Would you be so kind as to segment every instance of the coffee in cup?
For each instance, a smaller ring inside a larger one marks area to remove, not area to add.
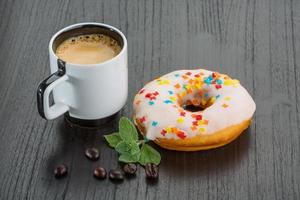
[[[104,62],[111,59],[120,53],[121,48],[116,40],[106,35],[102,34],[84,34],[86,35],[81,35],[74,37],[69,38],[62,42],[57,48],[55,54],[61,59],[67,62],[78,64],[96,64]]]

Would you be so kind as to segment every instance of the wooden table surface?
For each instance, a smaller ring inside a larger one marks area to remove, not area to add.
[[[0,200],[21,199],[188,199],[286,199],[300,199],[300,5],[300,1],[294,0],[208,0],[204,1],[160,0],[94,0],[52,1],[40,0],[0,0],[0,174]],[[146,182],[143,168],[139,168],[137,176],[120,184],[113,184],[110,180],[98,181],[92,177],[93,168],[99,163],[107,169],[118,167],[117,154],[106,145],[101,135],[117,130],[116,121],[106,124],[97,131],[81,130],[66,126],[63,116],[53,121],[46,121],[38,115],[36,101],[36,89],[39,82],[49,75],[48,43],[52,35],[61,28],[74,23],[86,21],[103,22],[117,27],[122,30],[128,39],[129,55],[129,98],[121,114],[129,117],[132,113],[132,103],[134,95],[145,83],[160,75],[178,69],[190,68],[195,69],[201,67],[222,72],[240,80],[254,98],[257,108],[253,122],[248,130],[236,140],[227,146],[213,150],[189,153],[168,151],[155,146],[162,154],[159,182],[152,184]],[[97,162],[89,162],[83,155],[85,147],[97,146],[101,152],[101,159]],[[65,179],[56,180],[53,175],[53,168],[60,163],[66,163],[70,168],[69,174]]]

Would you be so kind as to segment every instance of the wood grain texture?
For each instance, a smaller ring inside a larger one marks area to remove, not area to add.
[[[229,199],[300,199],[300,22],[300,0],[192,0],[188,1],[176,0],[165,1],[161,0],[90,0],[57,1],[35,0],[0,0],[0,174],[0,200],[17,199]],[[224,147],[209,151],[188,153],[167,151],[155,146],[162,154],[159,181],[155,184],[148,183],[145,179],[144,169],[140,168],[135,178],[126,180],[121,184],[113,184],[109,180],[97,181],[91,175],[96,164],[100,164],[109,169],[118,167],[117,154],[107,147],[101,136],[116,130],[116,120],[96,131],[82,130],[67,126],[62,117],[53,121],[45,121],[38,115],[36,105],[36,90],[38,82],[50,74],[47,47],[50,38],[55,32],[67,25],[86,21],[94,21],[108,23],[121,29],[128,38],[129,56],[129,96],[127,104],[120,114],[131,117],[133,96],[145,83],[162,74],[178,69],[201,67],[226,73],[240,80],[253,96],[257,105],[256,115],[250,128],[240,137],[232,143]],[[95,145],[101,152],[100,162],[90,162],[83,156],[84,148]],[[56,180],[53,175],[53,168],[60,163],[66,163],[70,169],[70,175],[62,180]]]

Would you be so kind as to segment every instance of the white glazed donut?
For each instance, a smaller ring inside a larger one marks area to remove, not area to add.
[[[226,75],[202,69],[197,70],[185,70],[175,71],[158,78],[147,84],[139,91],[134,100],[134,121],[143,135],[148,139],[153,140],[162,147],[175,150],[192,151],[213,148],[227,144],[238,136],[249,126],[256,107],[255,103],[245,88],[241,86],[238,80],[232,79]],[[203,109],[195,112],[186,109],[191,105]]]

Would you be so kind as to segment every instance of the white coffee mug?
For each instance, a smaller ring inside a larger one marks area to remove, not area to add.
[[[55,118],[67,112],[71,118],[82,120],[98,120],[112,115],[116,113],[125,105],[128,93],[127,40],[123,33],[116,28],[106,24],[98,23],[92,23],[88,22],[71,25],[57,32],[51,39],[49,45],[50,65],[51,75],[39,84],[37,92],[37,102],[39,114],[44,118],[50,120]],[[80,35],[95,33],[101,33],[113,38],[119,43],[122,49],[118,55],[107,61],[97,64],[78,64],[65,62],[56,56],[55,51],[59,44],[68,38]],[[50,106],[49,101],[49,95],[53,91],[54,104]]]

